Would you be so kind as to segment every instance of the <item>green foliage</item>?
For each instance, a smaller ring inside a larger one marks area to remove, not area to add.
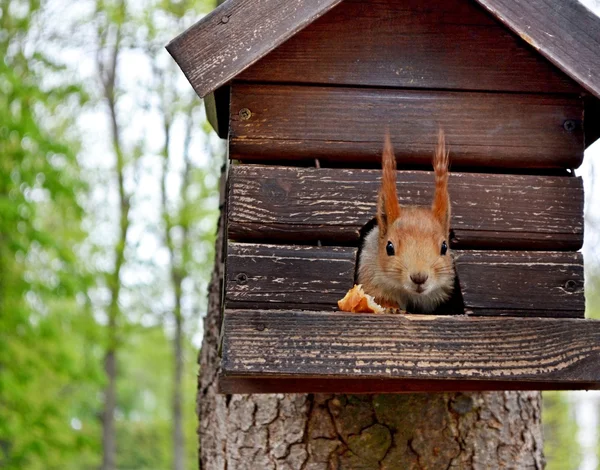
[[[73,118],[63,112],[66,104],[77,107],[84,101],[85,95],[76,83],[64,82],[43,86],[45,76],[65,70],[45,55],[30,33],[30,23],[38,18],[40,7],[37,1],[0,2],[0,9],[0,127],[0,280],[0,467],[8,469],[45,469],[60,468],[67,457],[97,451],[95,436],[97,429],[92,410],[98,405],[86,397],[86,389],[95,387],[100,381],[98,359],[94,354],[95,326],[86,311],[85,293],[89,279],[74,250],[85,235],[80,228],[82,211],[77,198],[86,188],[81,182],[76,156],[78,144],[66,131],[73,123]],[[79,431],[72,428],[72,419],[83,420],[92,417]]]
[[[111,259],[104,245],[96,245],[95,227],[113,219],[89,204],[93,190],[104,187],[112,174],[82,170],[78,161],[81,148],[76,122],[85,104],[93,109],[100,105],[91,97],[98,97],[96,81],[77,81],[75,70],[57,60],[63,45],[42,40],[40,32],[48,30],[44,14],[47,3],[31,0],[14,1],[0,0],[0,219],[0,467],[7,470],[66,469],[98,468],[101,458],[101,431],[99,417],[102,407],[102,388],[105,381],[102,365],[105,343],[102,320],[102,290],[107,284],[106,263],[96,263],[97,257]],[[127,268],[151,274],[145,286],[123,286],[121,304],[133,306],[120,323],[117,429],[119,468],[168,469],[171,465],[171,397],[173,370],[170,332],[161,324],[165,319],[162,301],[169,287],[164,282],[164,266],[136,262],[135,245],[125,247]],[[196,352],[190,339],[197,331],[212,259],[216,211],[214,174],[219,170],[215,160],[207,166],[191,162],[187,190],[171,194],[168,205],[170,222],[189,231],[192,245],[185,246],[173,239],[182,257],[178,267],[189,281],[185,286],[187,329],[184,341],[184,409],[187,467],[196,468],[195,408]],[[115,2],[100,2],[94,15],[110,30],[116,23],[123,24],[123,48],[144,50],[150,59],[171,39],[210,7],[210,2],[150,1],[142,8],[136,2],[127,2],[128,18]],[[172,96],[174,122],[189,115],[195,130],[205,127],[198,99],[190,93]],[[144,138],[126,145],[128,166],[137,159],[153,159]],[[172,67],[168,77],[158,76],[133,94],[152,97],[162,85],[159,80],[172,78]],[[86,34],[69,38],[69,45],[89,54],[89,43],[73,44]],[[132,205],[132,221],[145,217],[135,196]],[[94,23],[79,19],[81,31],[93,32]],[[136,227],[151,232],[160,228],[148,224]],[[150,314],[154,319],[149,326],[139,320]],[[122,133],[128,134],[129,120],[122,121]],[[117,99],[133,91],[118,88]]]
[[[544,450],[547,462],[547,470],[577,470],[582,460],[582,450],[577,438],[578,427],[575,419],[573,407],[569,401],[567,392],[543,392],[543,412]]]
[[[137,353],[147,344],[155,345],[145,350],[149,359],[165,340],[152,336],[152,327],[140,325],[141,318],[153,325],[162,323],[171,331],[174,324],[183,325],[183,343],[189,344],[191,336],[198,331],[199,313],[203,311],[208,277],[212,267],[215,226],[218,210],[215,200],[217,189],[215,174],[219,166],[217,160],[202,163],[192,154],[192,141],[207,140],[202,130],[204,118],[201,103],[187,85],[182,89],[176,86],[181,74],[164,49],[164,44],[196,19],[203,4],[189,1],[171,2],[147,0],[141,9],[133,3],[98,1],[93,21],[99,41],[98,62],[113,140],[111,151],[116,162],[111,177],[118,182],[120,202],[108,208],[119,214],[120,238],[104,250],[118,262],[97,283],[107,287],[110,293],[109,321],[106,334],[119,339],[114,344],[118,360],[117,421],[117,463],[120,468],[168,468],[173,457],[171,402],[174,372],[174,353],[167,349],[161,357],[148,363],[149,370],[170,371],[165,376],[145,375],[144,357]],[[141,232],[156,236],[168,255],[166,262],[140,252],[129,234]],[[185,426],[184,435],[188,466],[195,467],[195,419],[192,405],[184,414]],[[152,74],[138,79],[142,82],[132,89],[121,64],[127,54],[149,68]],[[135,104],[129,112],[140,115],[142,132],[136,135],[129,131],[130,117],[123,117],[121,104],[128,96]],[[149,281],[124,283],[119,271],[122,265],[122,273],[144,271]],[[183,386],[183,400],[193,403],[196,386],[186,380]],[[184,349],[186,362],[194,363],[195,352],[189,347]],[[151,135],[159,135],[165,141],[160,149],[152,142]],[[146,194],[142,181],[152,181],[155,190]],[[196,376],[194,368],[185,368],[184,379]],[[151,411],[143,404],[149,399],[157,404]],[[96,216],[108,209],[103,205],[94,209]],[[158,162],[161,169],[157,178],[152,173]],[[153,120],[159,120],[160,127],[152,127]],[[152,210],[145,204],[152,200]],[[107,307],[97,304],[98,311]],[[160,187],[160,198],[155,197]]]
[[[162,327],[152,327],[137,331],[130,336],[128,344],[121,352],[119,365],[121,373],[118,383],[119,411],[117,418],[117,441],[119,445],[117,457],[117,466],[119,470],[135,469],[140,470],[158,470],[171,468],[172,450],[170,446],[171,422],[170,406],[173,371],[170,340]],[[195,385],[196,376],[195,351],[190,342],[186,341],[184,394],[185,425],[187,432],[188,468],[193,469],[197,466],[196,452],[197,448],[194,430],[197,422],[195,416]]]

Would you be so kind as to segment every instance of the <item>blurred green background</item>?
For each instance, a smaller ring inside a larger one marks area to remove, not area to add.
[[[223,158],[223,144],[208,127],[202,105],[164,49],[164,45],[214,7],[214,0],[65,1],[0,0],[0,277],[0,469],[100,469],[104,447],[115,441],[101,433],[108,417],[106,398],[114,398],[117,469],[197,469],[195,394],[198,369],[195,361],[201,342],[206,290],[211,271],[218,204],[218,177]],[[600,401],[591,393],[547,393],[543,404],[548,469],[596,469],[600,442],[597,430]],[[600,155],[598,145],[592,148],[581,171],[586,177],[586,259],[588,315],[600,318],[598,290],[600,225],[598,189],[594,185],[593,151]]]

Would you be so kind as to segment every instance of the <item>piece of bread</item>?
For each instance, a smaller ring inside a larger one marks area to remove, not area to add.
[[[354,287],[348,291],[344,298],[338,301],[338,308],[342,311],[357,313],[385,313],[385,309],[377,303],[375,301],[373,297],[365,293],[362,288],[362,285],[354,285]]]

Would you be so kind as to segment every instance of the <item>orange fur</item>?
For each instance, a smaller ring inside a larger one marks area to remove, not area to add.
[[[445,147],[444,133],[440,130],[433,162],[435,173],[435,191],[434,200],[431,207],[399,206],[396,189],[396,165],[388,135],[385,140],[382,167],[383,172],[381,188],[379,195],[377,217],[378,225],[365,238],[359,259],[358,280],[366,293],[372,295],[378,303],[397,304],[400,308],[417,313],[431,313],[443,302],[449,298],[454,286],[454,273],[453,262],[449,250],[442,256],[441,247],[444,243],[448,244],[450,212],[450,200],[448,194],[448,153]],[[389,242],[393,245],[394,253],[389,255],[386,248]],[[425,278],[427,280],[418,284],[414,279]]]
[[[400,217],[400,206],[398,200],[396,184],[396,162],[390,137],[389,132],[386,132],[382,157],[382,183],[378,198],[377,222],[382,231],[383,236],[389,227]]]

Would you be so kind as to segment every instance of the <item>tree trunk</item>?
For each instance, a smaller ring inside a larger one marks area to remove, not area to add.
[[[117,270],[112,274],[111,293],[112,298],[108,313],[109,317],[107,328],[108,343],[104,359],[104,368],[106,376],[106,383],[103,395],[104,400],[102,414],[102,461],[101,470],[116,470],[116,445],[115,412],[117,404],[117,393],[116,389],[117,371],[117,317],[119,313],[118,300],[120,290],[119,275],[123,260],[122,251],[118,250],[121,256],[117,255]]]
[[[108,107],[113,149],[116,159],[115,170],[118,189],[119,219],[119,225],[118,238],[114,246],[115,265],[111,273],[107,277],[108,288],[110,293],[110,304],[108,308],[108,318],[107,333],[108,341],[104,362],[107,383],[104,392],[104,401],[102,415],[102,470],[116,470],[116,440],[115,413],[117,405],[117,392],[116,388],[117,374],[117,353],[119,340],[118,327],[121,314],[119,303],[121,285],[120,274],[125,261],[125,249],[130,223],[129,218],[130,200],[125,188],[125,158],[123,152],[117,114],[117,106],[115,88],[118,60],[120,49],[121,29],[119,24],[115,33],[114,43],[110,52],[110,59],[107,64],[102,62],[99,54],[97,64],[103,88],[104,98]],[[125,1],[121,0],[120,7],[124,13]],[[99,39],[99,45],[106,42]]]
[[[183,340],[182,321],[180,301],[180,295],[178,295],[176,309],[177,314],[175,315],[176,325],[175,337],[173,341],[174,351],[174,360],[175,364],[172,402],[173,424],[172,436],[173,440],[173,466],[174,470],[184,470],[184,457],[185,453],[184,444],[183,426],[182,405],[182,389],[183,367]]]
[[[218,330],[223,270],[223,221],[221,217],[216,248],[216,261],[209,293],[208,313],[204,323],[205,333],[201,354],[198,399],[200,454],[200,468],[206,470],[285,470],[338,470],[475,469],[504,468],[543,469],[541,417],[541,394],[537,392],[512,392],[433,394],[359,395],[268,394],[264,395],[221,395],[216,392],[216,377],[218,366]]]
[[[116,450],[115,427],[115,420],[114,411],[116,407],[116,352],[114,348],[110,348],[105,355],[104,365],[107,382],[104,392],[104,405],[102,417],[102,454],[103,458],[101,470],[114,470],[116,467]]]
[[[183,355],[184,327],[184,319],[182,309],[183,281],[187,275],[185,268],[185,260],[189,258],[190,241],[189,236],[189,222],[186,216],[189,202],[187,197],[191,176],[192,166],[189,156],[189,151],[193,129],[193,122],[189,109],[184,144],[184,168],[180,193],[181,206],[178,213],[175,217],[171,216],[167,202],[167,183],[169,164],[171,157],[169,149],[172,121],[172,116],[165,111],[163,115],[165,140],[163,151],[163,171],[161,179],[161,212],[164,223],[164,239],[170,255],[170,275],[174,296],[173,318],[175,323],[175,334],[173,340],[173,357],[174,369],[172,399],[172,424],[173,470],[185,470],[185,446],[183,416],[182,412],[184,361]],[[170,232],[176,227],[182,228],[182,239],[178,250]],[[165,100],[163,104],[163,110],[167,109],[168,104]],[[154,74],[160,76],[158,69]]]

